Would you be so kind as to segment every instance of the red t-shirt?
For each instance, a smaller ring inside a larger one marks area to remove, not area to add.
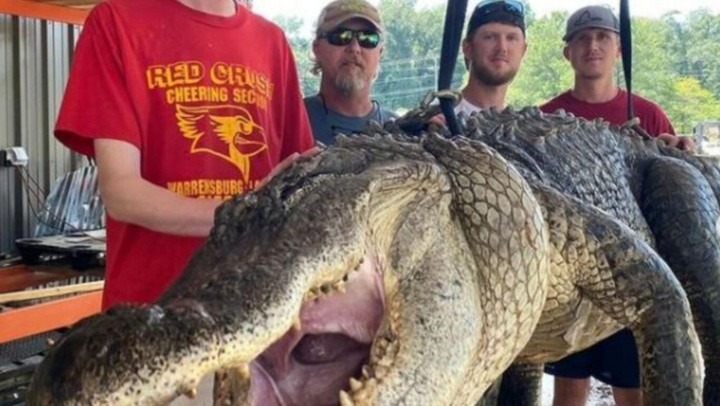
[[[562,109],[576,116],[591,119],[601,118],[615,125],[621,125],[628,121],[627,116],[627,91],[619,90],[617,96],[611,100],[603,103],[590,103],[576,99],[569,91],[561,94],[539,107],[543,112],[550,113]],[[676,134],[670,121],[661,108],[654,103],[633,93],[632,97],[635,116],[640,119],[640,126],[652,136],[657,136],[663,133]]]
[[[295,62],[285,36],[280,28],[240,6],[233,17],[218,17],[195,11],[174,0],[110,0],[98,4],[89,15],[77,44],[70,75],[55,130],[56,137],[71,149],[93,156],[93,138],[108,138],[126,141],[140,149],[142,178],[186,197],[225,199],[253,188],[286,156],[312,148],[313,139],[300,91]],[[103,308],[121,302],[153,302],[180,273],[192,253],[204,239],[174,236],[152,231],[136,225],[119,222],[109,217],[107,223],[107,264]]]

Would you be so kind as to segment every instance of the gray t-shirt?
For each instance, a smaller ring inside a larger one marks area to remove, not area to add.
[[[322,98],[318,95],[304,97],[305,106],[308,114],[315,140],[325,145],[331,145],[334,141],[336,135],[340,133],[345,134],[350,134],[364,130],[369,120],[372,120],[381,123],[391,120],[397,117],[393,112],[380,106],[376,101],[373,101],[373,110],[367,115],[359,117],[346,116],[327,109],[324,104]]]

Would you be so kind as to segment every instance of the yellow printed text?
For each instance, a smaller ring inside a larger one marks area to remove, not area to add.
[[[227,103],[229,98],[228,89],[223,87],[201,86],[181,86],[168,89],[166,92],[166,100],[168,104],[195,102],[218,102]]]
[[[182,85],[190,85],[199,83],[205,75],[205,71],[204,67],[201,63],[192,61],[185,61],[167,65],[156,65],[148,67],[146,71],[146,76],[149,89],[160,88],[165,88]]]
[[[254,180],[247,183],[242,180],[228,179],[197,179],[197,180],[174,182],[168,182],[167,188],[171,191],[186,197],[224,199],[225,200],[254,188],[258,182]]]
[[[237,87],[254,89],[258,94],[270,100],[272,99],[273,85],[269,78],[261,73],[242,65],[222,63],[218,62],[212,66],[210,73],[210,77],[213,84],[220,85],[228,85]]]
[[[233,102],[239,104],[251,105],[255,105],[263,109],[267,110],[268,106],[268,99],[263,96],[258,94],[255,90],[251,89],[243,89],[235,88],[232,93],[233,95]]]

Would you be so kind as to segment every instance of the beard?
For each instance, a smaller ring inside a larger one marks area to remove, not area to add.
[[[351,95],[365,88],[371,84],[372,80],[368,76],[367,72],[364,66],[360,65],[355,65],[356,69],[351,68],[347,69],[341,69],[335,78],[334,83],[337,88],[345,95]]]
[[[345,95],[351,95],[357,92],[366,87],[368,81],[361,75],[349,73],[350,74],[341,73],[336,76],[335,80],[335,84],[338,89]]]
[[[498,86],[506,84],[512,81],[518,72],[517,69],[511,70],[501,73],[494,72],[484,66],[473,61],[471,64],[471,75],[484,84],[490,86]]]

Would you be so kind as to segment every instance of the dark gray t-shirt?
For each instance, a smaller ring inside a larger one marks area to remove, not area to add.
[[[381,107],[377,102],[373,101],[373,109],[368,115],[359,117],[354,117],[343,115],[327,109],[324,104],[322,98],[318,95],[304,97],[305,106],[308,114],[315,140],[325,145],[331,145],[334,141],[336,135],[340,133],[345,134],[350,134],[356,132],[360,132],[365,129],[368,121],[371,120],[381,123],[391,120],[397,117],[394,113],[387,109]]]

